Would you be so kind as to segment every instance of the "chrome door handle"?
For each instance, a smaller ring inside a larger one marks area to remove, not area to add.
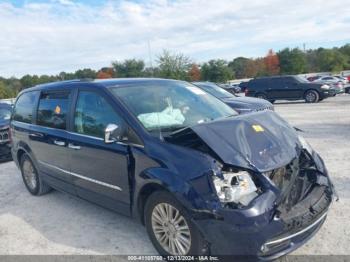
[[[30,133],[29,136],[32,137],[37,138],[41,138],[45,136],[41,133]]]
[[[58,146],[64,146],[67,144],[63,141],[57,140],[54,140],[54,144]]]
[[[79,150],[82,148],[79,146],[77,146],[71,143],[70,144],[69,142],[68,147],[75,150]]]

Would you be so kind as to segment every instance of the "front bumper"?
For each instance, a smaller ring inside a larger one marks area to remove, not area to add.
[[[331,88],[330,89],[324,90],[323,89],[322,94],[323,98],[330,97],[331,97],[337,94],[337,91],[335,89]]]
[[[2,160],[6,160],[11,159],[11,149],[10,138],[9,129],[7,128],[5,128],[0,129],[0,161]]]
[[[3,160],[8,160],[12,158],[11,153],[11,147],[10,142],[3,142],[1,143],[0,144],[0,161]]]
[[[276,194],[269,190],[258,197],[247,207],[243,209],[238,209],[220,208],[216,213],[216,219],[196,220],[195,222],[201,230],[203,235],[210,245],[210,250],[213,255],[223,256],[227,255],[232,256],[242,256],[253,257],[258,260],[271,260],[287,254],[298,248],[306,242],[320,229],[326,218],[329,207],[332,201],[333,192],[331,182],[327,179],[328,185],[316,185],[300,203],[293,207],[293,211],[282,216],[276,203]]]

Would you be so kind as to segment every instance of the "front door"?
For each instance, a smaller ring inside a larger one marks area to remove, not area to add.
[[[285,93],[285,97],[289,99],[299,99],[303,97],[303,90],[300,84],[297,80],[292,77],[286,77],[284,81],[284,86],[286,91]]]
[[[121,127],[124,123],[119,115],[112,107],[104,93],[97,90],[94,91],[81,89],[78,93],[72,124],[72,128],[68,138],[68,144],[71,172],[76,188],[77,194],[81,197],[118,211],[122,213],[129,213],[130,198],[129,187],[129,154],[127,145],[114,143],[110,144],[104,143],[104,130],[108,124],[115,124]]]
[[[282,99],[286,98],[286,87],[285,87],[283,79],[279,78],[272,78],[268,80],[267,98],[272,100],[277,99]]]

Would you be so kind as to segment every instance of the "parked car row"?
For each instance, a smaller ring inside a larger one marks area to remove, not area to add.
[[[9,130],[9,126],[12,108],[11,105],[4,103],[0,103],[0,161],[8,160],[11,159],[10,140]]]
[[[336,94],[344,93],[345,90],[344,90],[347,85],[349,84],[349,80],[345,77],[339,75],[329,76],[325,76],[315,75],[317,76],[308,77],[307,80],[311,82],[315,82],[327,84],[334,88],[336,92]]]
[[[272,260],[291,252],[305,243],[320,229],[325,220],[334,195],[334,188],[322,159],[298,133],[293,127],[272,110],[266,110],[240,115],[229,106],[236,108],[239,103],[245,103],[244,108],[271,104],[255,99],[230,97],[212,84],[197,83],[201,88],[186,82],[161,79],[111,79],[90,81],[68,81],[48,84],[26,89],[19,94],[14,107],[10,127],[12,138],[12,156],[21,171],[24,184],[30,193],[38,196],[49,192],[52,188],[66,192],[129,216],[137,218],[145,225],[151,241],[161,255],[202,255],[206,254],[250,256],[260,260]],[[303,88],[304,83],[292,77],[290,88],[294,88],[293,95],[282,93],[283,97],[304,97],[303,91],[314,90],[317,99],[324,98],[327,89],[312,85],[314,89]],[[258,86],[257,79],[247,86],[253,96],[260,94],[249,89]],[[276,99],[270,93],[266,92],[266,99]]]

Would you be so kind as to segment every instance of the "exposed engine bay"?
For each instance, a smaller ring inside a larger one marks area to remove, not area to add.
[[[318,171],[311,154],[305,149],[300,149],[297,156],[287,164],[281,167],[276,168],[266,172],[248,172],[236,166],[226,164],[214,150],[194,131],[190,128],[181,131],[165,137],[166,141],[182,146],[191,148],[209,155],[217,160],[221,165],[222,173],[214,176],[213,181],[219,199],[223,207],[230,208],[243,208],[249,205],[251,201],[264,191],[259,175],[267,177],[275,187],[278,193],[278,197],[276,201],[277,208],[276,217],[283,220],[286,232],[297,230],[311,223],[324,214],[328,208],[331,201],[331,191],[330,184],[327,177]]]

